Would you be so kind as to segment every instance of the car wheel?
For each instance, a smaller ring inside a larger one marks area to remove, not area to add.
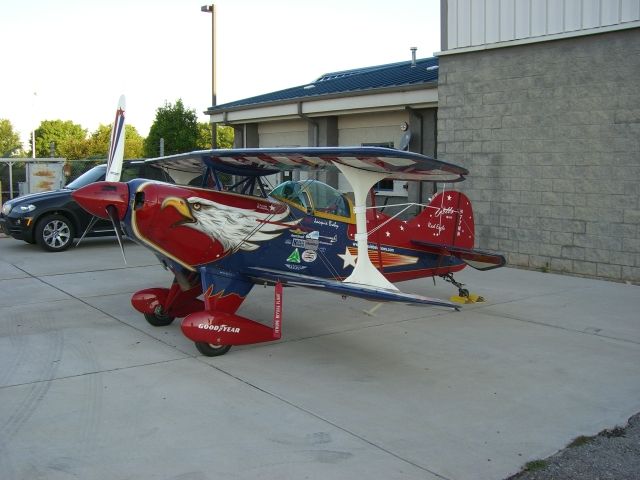
[[[44,250],[54,252],[63,251],[70,247],[73,242],[75,232],[72,222],[65,216],[58,214],[52,214],[44,217],[37,224],[35,237],[36,241]]]

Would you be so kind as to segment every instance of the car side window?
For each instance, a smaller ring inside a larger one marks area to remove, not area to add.
[[[171,178],[163,169],[147,165],[144,169],[144,177],[149,179],[173,183]]]
[[[120,181],[125,182],[136,178],[140,178],[140,169],[136,166],[128,166],[124,165],[122,169]]]

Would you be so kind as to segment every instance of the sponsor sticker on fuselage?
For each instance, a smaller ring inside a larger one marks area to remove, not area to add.
[[[315,261],[317,257],[317,255],[316,251],[312,250],[306,250],[302,253],[301,257],[304,262],[310,263]]]

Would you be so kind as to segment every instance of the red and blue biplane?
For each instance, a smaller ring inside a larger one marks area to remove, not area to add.
[[[461,181],[468,172],[465,168],[414,153],[379,147],[292,148],[206,150],[148,160],[171,170],[202,174],[202,186],[182,186],[140,179],[122,183],[115,178],[86,186],[73,193],[74,199],[94,216],[111,219],[130,238],[153,251],[175,278],[170,288],[149,288],[133,294],[132,305],[154,326],[167,326],[176,318],[182,318],[182,330],[204,356],[224,355],[231,346],[277,340],[281,336],[282,286],[304,287],[381,302],[398,302],[460,308],[453,302],[400,292],[392,282],[439,276],[459,287],[459,299],[468,300],[470,295],[452,275],[469,265],[482,271],[505,265],[503,256],[474,249],[474,223],[471,203],[463,193],[453,190],[440,191],[417,216],[404,221],[366,205],[368,193],[382,179],[452,183]],[[269,192],[264,177],[290,170],[316,171],[333,168],[340,170],[353,188],[353,198],[317,180],[285,181]],[[256,283],[275,285],[273,325],[267,326],[235,313]],[[236,180],[225,188],[222,177]]]

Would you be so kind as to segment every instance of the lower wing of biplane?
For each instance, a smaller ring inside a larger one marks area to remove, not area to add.
[[[459,309],[456,304],[443,300],[402,292],[396,289],[386,289],[363,284],[349,283],[337,280],[315,277],[298,273],[257,267],[250,267],[247,274],[256,283],[275,283],[279,282],[286,286],[304,287],[337,294],[347,297],[355,297],[378,302],[392,302],[421,305],[441,306]]]

